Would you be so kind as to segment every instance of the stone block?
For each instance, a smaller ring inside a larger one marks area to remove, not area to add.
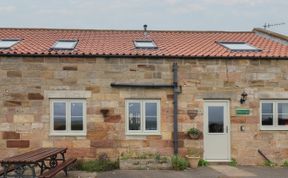
[[[90,148],[90,144],[91,144],[90,140],[74,140],[72,141],[73,145],[73,148]]]
[[[53,147],[53,142],[45,140],[43,141],[42,142],[42,147],[46,148]]]
[[[104,122],[113,123],[119,123],[121,120],[121,115],[111,115],[113,116],[109,116],[104,119]]]
[[[42,94],[38,93],[28,93],[28,99],[31,100],[43,100],[44,98]]]
[[[2,138],[5,139],[20,139],[20,134],[15,132],[9,131],[11,132],[6,132],[8,131],[4,132],[3,131]]]
[[[54,140],[54,146],[57,147],[63,147],[72,148],[73,147],[73,143],[72,140],[64,139],[56,139],[58,140]]]
[[[110,148],[117,147],[118,143],[117,145],[117,141],[113,140],[91,140],[91,147],[100,148]]]
[[[0,123],[0,131],[10,131],[10,124],[8,123]]]
[[[34,115],[27,114],[19,115],[17,114],[16,116],[15,114],[13,119],[15,123],[30,123],[34,122]]]
[[[141,69],[152,71],[156,70],[155,69],[155,66],[154,65],[144,64],[138,64],[137,67]]]
[[[99,93],[100,91],[100,87],[98,86],[88,86],[87,85],[86,90],[89,90],[93,93]]]
[[[30,145],[30,141],[28,140],[7,140],[6,145],[7,143],[7,148],[28,148]]]
[[[77,71],[78,70],[77,66],[63,66],[63,70],[72,71]]]
[[[7,77],[12,77],[10,78],[18,77],[22,77],[22,72],[20,71],[7,71]]]
[[[4,101],[4,106],[7,107],[15,107],[20,106],[23,104],[21,103],[23,102],[19,101],[7,100],[9,101]]]

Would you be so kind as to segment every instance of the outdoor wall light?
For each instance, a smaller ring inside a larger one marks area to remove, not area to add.
[[[241,95],[240,103],[242,104],[245,103],[245,102],[247,99],[248,94],[244,91],[243,92]]]

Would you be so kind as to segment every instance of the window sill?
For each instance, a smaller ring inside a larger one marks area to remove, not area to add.
[[[161,133],[157,133],[159,132],[155,133],[127,133],[124,135],[129,136],[150,136],[154,135],[157,136],[161,136]]]
[[[264,127],[260,128],[260,131],[288,131],[288,127],[286,128],[262,128]]]
[[[49,136],[54,137],[54,136],[57,137],[63,137],[61,136],[65,137],[67,136],[68,137],[86,137],[87,134],[85,133],[50,133]]]

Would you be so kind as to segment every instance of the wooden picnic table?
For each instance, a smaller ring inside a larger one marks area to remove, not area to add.
[[[57,168],[58,162],[63,163],[65,162],[65,154],[67,150],[67,148],[41,148],[36,150],[35,150],[22,154],[6,158],[0,161],[1,165],[3,168],[3,178],[13,177],[22,178],[27,177],[37,178],[35,168],[38,167],[40,168],[40,178],[44,171],[48,169],[49,170],[56,168]],[[66,174],[67,174],[67,169],[64,169],[67,167],[63,168]],[[13,174],[9,174],[10,171]],[[29,175],[27,175],[27,172],[29,172]],[[31,170],[29,171],[26,170]]]

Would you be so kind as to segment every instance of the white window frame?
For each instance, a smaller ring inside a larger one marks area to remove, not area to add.
[[[160,100],[140,99],[128,99],[126,100],[125,101],[125,117],[126,135],[160,135],[161,121],[161,117]],[[146,119],[145,112],[145,103],[156,103],[157,107],[157,130],[145,130],[146,126],[145,117]],[[129,104],[133,102],[133,103],[138,102],[140,103],[140,109],[141,115],[140,120],[141,118],[140,128],[142,129],[138,130],[129,130]]]
[[[50,136],[86,136],[87,132],[86,113],[86,100],[84,99],[51,99],[50,102]],[[83,130],[79,131],[72,131],[71,128],[71,103],[74,103],[72,102],[82,103],[83,105]],[[66,130],[61,131],[57,130],[54,130],[54,103],[58,103],[56,102],[66,103]]]
[[[21,40],[19,39],[4,39],[0,40],[0,42],[12,42],[12,44],[11,44],[8,46],[9,45],[5,46],[0,46],[0,49],[9,49],[14,46],[18,44]]]
[[[260,130],[288,130],[288,125],[278,125],[278,104],[281,103],[288,103],[288,100],[261,100],[260,103]],[[269,126],[263,126],[262,123],[262,104],[264,103],[272,103],[273,105],[273,125]]]
[[[248,52],[246,51],[253,52],[258,52],[262,50],[246,42],[241,42],[225,41],[218,41],[218,45],[219,44],[227,49],[231,50],[229,51],[242,52]],[[248,47],[246,48],[235,48],[235,46],[233,47],[229,46],[231,45],[245,45]]]
[[[58,40],[53,44],[52,49],[55,50],[74,50],[76,47],[78,43],[78,40],[70,40],[60,39],[62,40]],[[56,46],[60,43],[67,43],[67,42],[69,43],[73,43],[73,46],[71,47],[58,47]]]
[[[135,40],[134,43],[135,48],[138,49],[157,49],[157,46],[153,40]],[[153,46],[144,46],[146,45],[142,46],[138,44],[141,43],[149,43]]]

